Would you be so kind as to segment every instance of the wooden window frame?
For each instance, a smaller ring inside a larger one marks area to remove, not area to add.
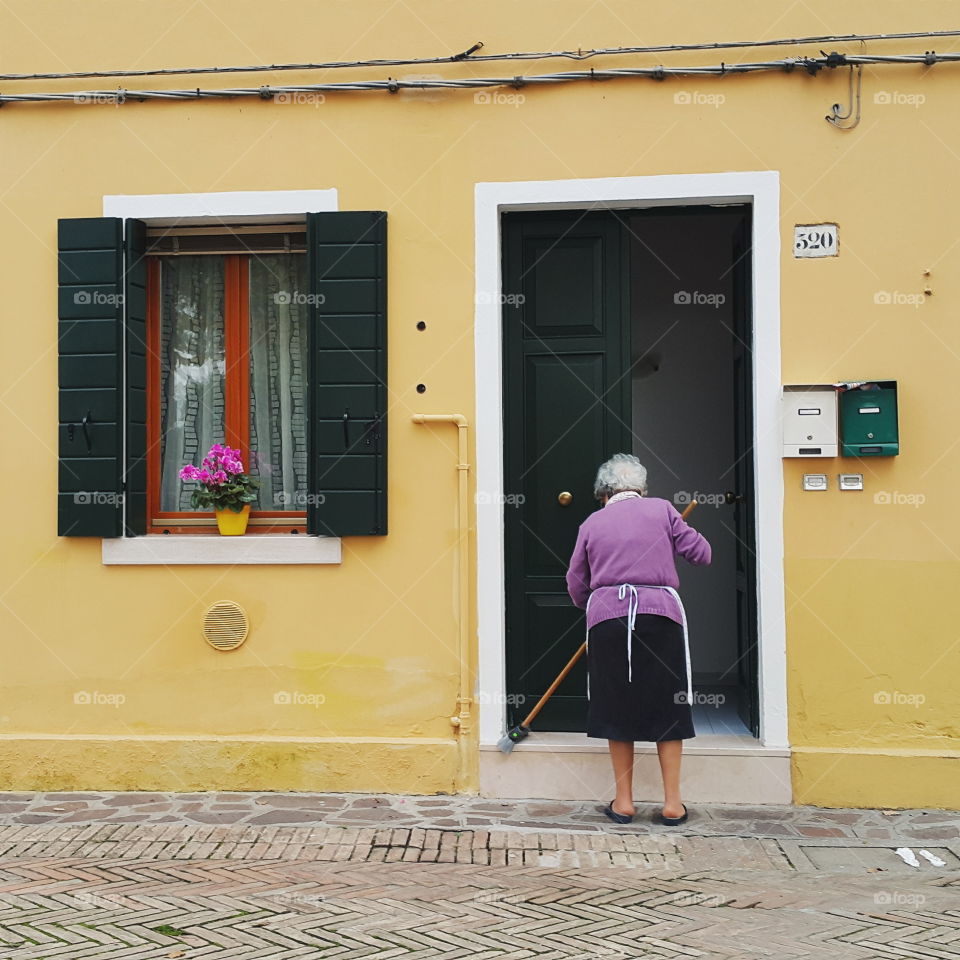
[[[147,255],[147,261],[147,471],[147,535],[182,534],[219,534],[215,519],[201,523],[195,523],[203,514],[184,511],[163,511],[159,510],[161,429],[160,412],[162,291],[161,286],[161,264],[166,255]],[[249,254],[223,254],[224,260],[225,444],[241,450],[245,467],[250,468],[249,341]],[[306,534],[306,511],[251,511],[247,534]]]

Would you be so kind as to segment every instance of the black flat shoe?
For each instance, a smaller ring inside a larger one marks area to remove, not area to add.
[[[612,800],[603,810],[604,814],[615,823],[620,824],[627,824],[632,823],[634,816],[617,813],[612,807]]]
[[[686,806],[683,804],[684,812],[681,817],[667,817],[660,813],[657,820],[661,824],[669,826],[676,826],[688,821],[688,812]]]
[[[613,802],[612,800],[603,808],[603,812],[615,823],[633,823],[633,817],[626,813],[617,813],[617,811],[613,809]]]

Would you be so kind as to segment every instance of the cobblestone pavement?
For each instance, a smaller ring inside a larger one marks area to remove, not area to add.
[[[682,828],[658,827],[643,819],[626,828],[608,824],[589,804],[485,801],[474,798],[255,794],[133,795],[5,794],[0,805],[0,960],[52,958],[362,958],[698,958],[960,958],[960,845],[957,814],[940,811],[847,811],[786,807],[700,806]],[[785,826],[789,832],[765,836],[755,825]],[[907,846],[918,864],[912,867],[894,851]],[[816,827],[842,831],[825,835],[802,832]],[[239,822],[218,822],[220,812]]]
[[[640,803],[634,824],[617,828],[600,813],[600,803],[544,800],[493,800],[475,797],[337,794],[329,793],[55,793],[0,793],[0,824],[85,823],[150,823],[365,826],[380,825],[449,829],[508,828],[635,833],[646,829],[663,830],[650,822],[660,806]],[[960,839],[960,811],[830,809],[807,806],[690,804],[690,819],[683,827],[684,835],[738,835],[760,837],[857,839],[911,843],[944,841]]]

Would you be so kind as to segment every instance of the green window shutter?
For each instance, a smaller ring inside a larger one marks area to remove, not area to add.
[[[307,214],[307,236],[311,290],[309,331],[308,464],[307,527],[309,534],[339,536],[387,534],[386,469],[387,442],[386,323],[386,212],[331,212]]]
[[[140,408],[144,407],[145,358],[143,328],[145,297],[142,256],[130,258],[141,267],[124,271],[123,221],[118,218],[61,219],[58,224],[59,464],[58,535],[116,537],[123,534],[124,454],[124,374],[126,365],[130,391],[136,395],[135,384],[141,384]],[[131,298],[140,317],[139,347],[129,342],[124,348],[124,298]],[[140,433],[131,422],[127,448],[128,464],[142,461],[145,449],[144,416],[140,416]],[[142,245],[144,226],[138,221],[128,221],[128,238]],[[145,521],[142,508],[139,519],[134,508],[127,532],[143,532]],[[145,469],[141,466],[141,488],[145,492]]]
[[[121,535],[122,495],[122,319],[123,313],[122,220],[115,218],[60,219],[58,226],[59,268],[58,285],[59,399],[59,467],[58,534],[62,536],[90,536],[113,537]]]

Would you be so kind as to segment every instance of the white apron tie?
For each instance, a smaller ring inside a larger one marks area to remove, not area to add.
[[[676,589],[670,586],[658,585],[643,585],[621,584],[618,591],[618,599],[622,600],[629,595],[627,621],[627,646],[628,682],[632,682],[632,638],[638,607],[638,597],[637,586],[663,590],[667,591],[676,601],[681,614],[683,632],[687,688],[687,704],[693,706],[692,673],[687,620],[684,607]],[[589,701],[589,670],[587,680],[587,697]],[[592,593],[587,602],[586,613],[588,614]],[[586,639],[587,645],[589,640],[589,627],[586,631]]]
[[[589,626],[585,626],[585,635],[584,653],[588,661],[589,659],[589,649],[588,645],[589,641]],[[585,624],[588,624],[590,601],[593,595],[592,592],[588,598],[585,610]],[[588,702],[590,697],[589,678],[589,669],[587,669],[587,696]]]
[[[693,707],[692,673],[687,620],[684,606],[676,589],[670,586],[660,585],[640,585],[638,586],[667,591],[676,601],[680,611],[683,630],[685,661],[687,684],[687,703]],[[637,585],[621,584],[618,591],[618,599],[623,600],[629,592],[627,624],[627,646],[628,682],[632,682],[632,637],[638,606]],[[593,593],[590,594],[585,610],[585,623],[588,622],[589,608]],[[589,656],[589,627],[586,627],[586,652]],[[587,676],[587,700],[590,696],[588,669]]]
[[[680,611],[683,630],[686,675],[687,681],[687,703],[692,708],[694,701],[692,686],[692,672],[687,620],[684,607],[680,597],[676,589],[670,586],[659,585],[655,588],[667,591],[675,600]]]
[[[635,585],[629,584],[620,584],[618,594],[618,599],[622,601],[629,591],[627,622],[627,651],[628,673],[628,682],[632,684],[632,635],[635,624],[638,604],[638,593]]]

